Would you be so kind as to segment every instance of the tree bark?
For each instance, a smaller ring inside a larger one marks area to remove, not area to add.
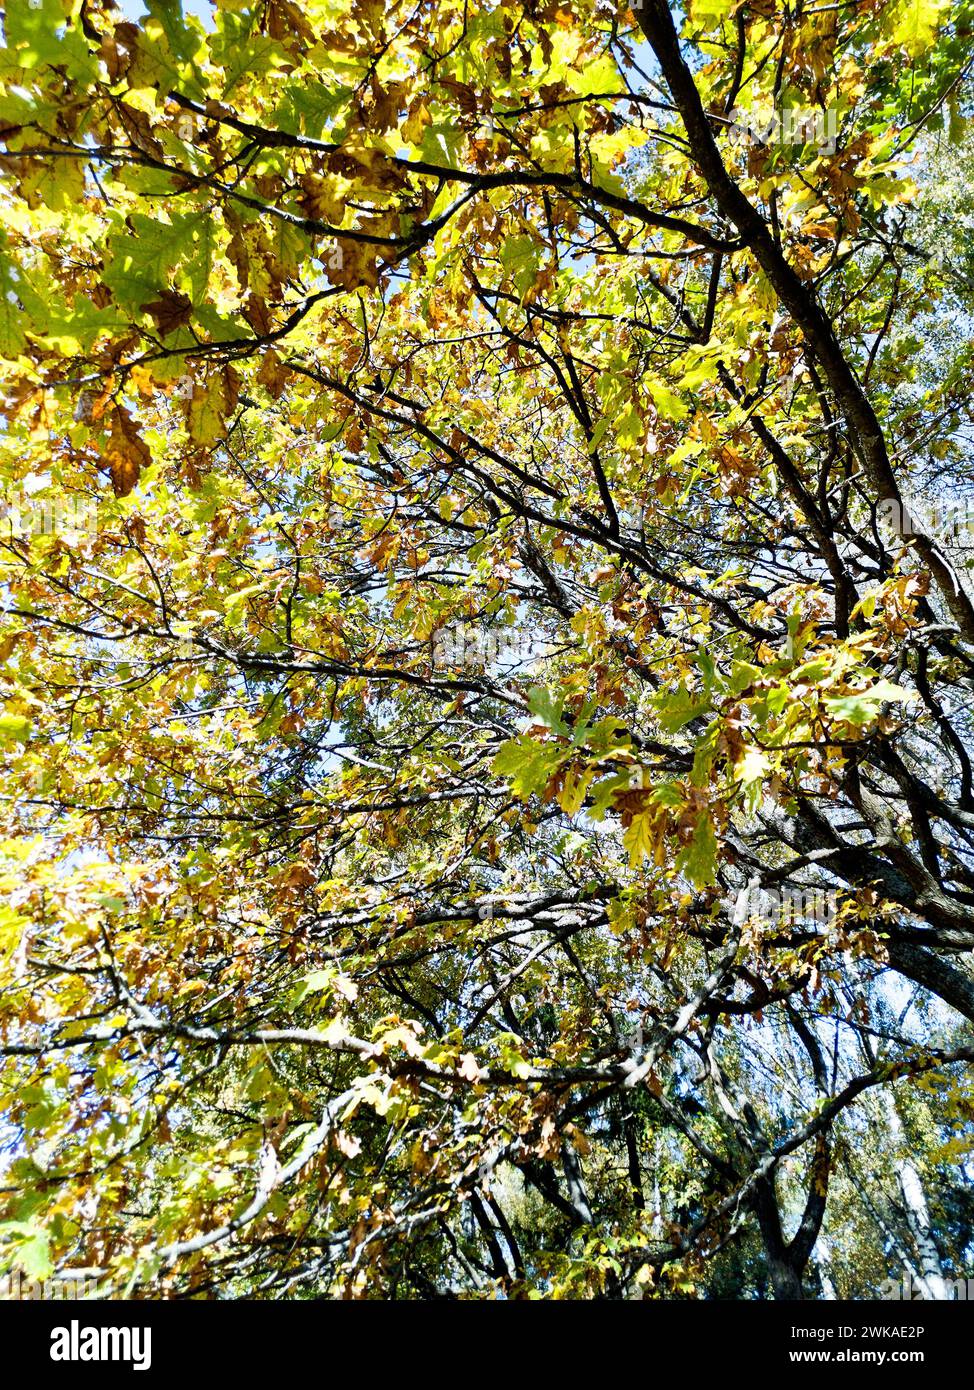
[[[890,1131],[897,1151],[895,1170],[904,1205],[907,1223],[916,1248],[925,1295],[929,1300],[944,1301],[950,1298],[939,1250],[933,1236],[933,1228],[925,1193],[919,1174],[909,1157],[906,1138],[891,1088],[887,1088],[884,1093]]]

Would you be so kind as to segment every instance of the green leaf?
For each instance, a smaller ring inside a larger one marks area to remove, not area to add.
[[[31,722],[26,716],[11,714],[2,714],[0,718],[0,746],[17,742],[26,742],[29,736],[31,726]]]
[[[507,237],[501,248],[500,257],[503,267],[513,281],[520,295],[524,295],[534,283],[538,272],[538,248],[534,238],[528,235],[516,235]]]
[[[189,281],[196,299],[204,284],[202,267],[205,262],[207,277],[209,269],[207,254],[212,231],[208,229],[201,249],[196,247],[196,234],[204,229],[207,218],[189,215],[177,215],[169,222],[140,213],[131,213],[123,226],[110,236],[103,278],[118,304],[134,314],[141,314],[145,305],[154,300],[174,281],[176,267],[185,259],[194,265]]]
[[[712,817],[708,811],[704,811],[700,816],[693,831],[690,842],[677,858],[677,867],[683,871],[696,888],[706,888],[715,881],[718,843]]]
[[[910,692],[884,679],[868,689],[848,696],[827,698],[823,703],[834,718],[859,726],[866,725],[877,717],[882,703],[907,701],[913,698]]]
[[[544,788],[565,756],[556,745],[542,743],[525,735],[503,744],[495,757],[493,771],[510,779],[514,793],[522,799],[526,799]]]
[[[688,408],[682,399],[668,387],[659,382],[653,382],[650,387],[659,415],[665,419],[680,421],[687,417]]]
[[[0,1222],[0,1239],[7,1233],[17,1240],[12,1253],[12,1264],[31,1280],[46,1280],[53,1274],[54,1268],[50,1253],[50,1238],[44,1230],[31,1223],[19,1222]]]
[[[570,733],[562,717],[564,704],[563,700],[542,687],[533,687],[528,694],[528,707],[537,720],[553,730],[566,736]]]
[[[80,26],[66,15],[61,0],[7,0],[4,13],[4,31],[8,47],[15,52],[18,64],[25,69],[32,69],[46,64],[63,66],[71,77],[87,81],[96,77],[97,69]]]
[[[692,696],[681,682],[675,691],[662,693],[653,700],[658,711],[660,725],[666,732],[675,732],[707,710],[710,701],[705,697]]]

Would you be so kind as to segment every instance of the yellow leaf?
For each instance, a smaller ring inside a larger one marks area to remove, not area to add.
[[[195,443],[204,448],[212,447],[224,437],[226,432],[226,419],[236,404],[239,386],[239,380],[233,368],[228,366],[221,371],[208,377],[205,382],[195,384],[187,413],[187,426],[190,436]]]
[[[413,145],[420,144],[426,129],[432,121],[427,102],[420,97],[410,108],[408,116],[402,127],[402,135],[407,142]]]
[[[894,42],[903,45],[911,55],[917,55],[932,44],[943,12],[948,0],[901,0],[892,13],[894,23],[891,37]]]

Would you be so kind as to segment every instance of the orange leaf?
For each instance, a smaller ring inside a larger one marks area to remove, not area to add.
[[[111,431],[104,452],[115,496],[124,497],[132,491],[139,479],[142,468],[151,464],[151,452],[140,435],[138,424],[124,407],[115,407],[111,414]]]

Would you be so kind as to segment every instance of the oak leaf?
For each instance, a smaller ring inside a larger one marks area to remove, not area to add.
[[[138,424],[124,407],[116,406],[111,413],[111,430],[104,452],[112,485],[116,496],[123,497],[128,495],[138,482],[142,469],[151,464],[151,453],[140,433]]]
[[[143,305],[143,310],[152,316],[161,337],[165,338],[178,329],[187,325],[192,319],[193,305],[191,299],[183,293],[167,289],[160,293],[159,298]]]

